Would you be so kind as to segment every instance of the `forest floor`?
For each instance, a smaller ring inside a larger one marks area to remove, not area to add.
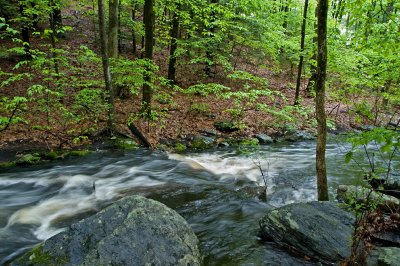
[[[166,102],[155,96],[152,104],[154,110],[162,111],[162,117],[156,121],[150,122],[140,119],[135,121],[135,125],[139,128],[154,146],[162,139],[181,139],[191,134],[198,134],[205,130],[214,129],[214,123],[220,121],[226,121],[232,118],[226,110],[233,107],[233,101],[219,99],[212,95],[204,97],[189,95],[179,92],[164,91],[171,99]],[[51,132],[31,128],[32,124],[45,126],[46,118],[45,113],[29,112],[38,103],[30,102],[24,116],[30,123],[21,123],[12,125],[6,130],[0,133],[0,148],[6,150],[30,148],[53,149],[59,147],[66,149],[75,146],[65,133],[65,125],[54,123]],[[219,133],[224,136],[234,136],[251,137],[259,133],[265,133],[269,135],[284,134],[286,129],[293,128],[315,132],[314,98],[306,96],[305,89],[308,80],[303,78],[301,90],[301,111],[294,115],[295,119],[291,122],[251,107],[245,109],[240,119],[243,126],[239,131],[232,133]],[[262,97],[257,101],[279,108],[287,105],[291,105],[294,101],[296,73],[289,65],[281,71],[271,71],[274,67],[273,63],[268,64],[268,58],[263,59],[267,67],[260,68],[257,62],[251,62],[243,51],[236,64],[238,70],[244,70],[268,80],[270,90],[284,94],[286,100],[279,96],[273,99]],[[81,45],[85,45],[99,54],[99,47],[96,43],[95,27],[93,19],[84,14],[84,10],[78,11],[70,10],[64,14],[64,24],[71,26],[73,30],[65,34],[65,38],[60,39],[56,46],[65,50],[68,55],[78,50]],[[214,67],[210,78],[204,74],[204,66],[200,64],[191,64],[178,59],[177,75],[177,85],[183,89],[198,83],[215,83],[222,84],[236,90],[240,90],[243,84],[229,79],[221,67]],[[333,88],[327,88],[326,113],[337,129],[346,130],[367,124],[369,121],[356,122],[349,106],[335,100],[328,94]],[[141,96],[125,93],[125,97],[115,99],[116,123],[118,132],[128,136],[133,136],[127,126],[127,122],[132,114],[139,113],[141,106]],[[37,72],[32,79],[19,81],[1,89],[1,95],[9,97],[18,96],[26,96],[28,87],[36,83],[41,84],[41,74]],[[167,46],[164,50],[156,49],[154,59],[155,63],[160,67],[158,75],[166,77],[168,65],[168,51]],[[5,72],[16,72],[20,73],[29,71],[28,67],[22,65],[18,70],[13,69],[18,60],[14,57],[0,59],[0,69]],[[99,65],[88,64],[85,68],[86,72],[100,80],[102,79],[101,69]],[[31,47],[43,50],[43,44],[49,43],[48,38],[31,36]],[[132,48],[129,40],[123,40],[121,56],[133,59]],[[11,41],[0,40],[2,49],[10,48],[14,45]],[[97,133],[107,125],[105,118],[97,122]],[[82,124],[75,127],[83,127],[88,126]],[[197,108],[193,107],[193,103],[197,103]],[[73,89],[68,91],[74,93]]]

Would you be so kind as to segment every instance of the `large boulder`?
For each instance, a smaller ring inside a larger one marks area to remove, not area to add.
[[[310,202],[308,203],[298,203],[292,204],[267,212],[260,222],[262,236],[267,239],[272,240],[284,247],[297,252],[305,256],[316,259],[324,263],[340,262],[351,254],[350,241],[353,231],[354,217],[350,214],[337,206],[336,204],[329,202]]]
[[[201,259],[197,245],[199,241],[190,227],[184,219],[173,210],[158,202],[137,196],[124,198],[98,213],[71,226],[64,232],[60,233],[45,241],[20,258],[14,261],[12,265],[200,265]]]

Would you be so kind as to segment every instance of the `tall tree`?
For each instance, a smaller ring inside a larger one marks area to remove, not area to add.
[[[153,33],[154,22],[153,18],[154,14],[153,7],[154,9],[154,0],[145,0],[144,7],[144,12],[143,16],[145,32],[145,38],[144,42],[145,47],[144,58],[149,60],[153,60],[153,47],[154,31]],[[152,92],[150,84],[150,76],[145,73],[144,79],[145,81],[143,85],[142,98],[142,111],[145,115],[149,117],[151,113],[151,100]]]
[[[111,77],[109,64],[108,49],[105,20],[104,0],[98,0],[98,11],[99,23],[100,39],[102,59],[103,72],[106,90],[108,95],[108,130],[110,130],[110,133],[113,134],[115,128],[114,121],[114,97],[113,93]]]
[[[172,81],[174,84],[176,81],[176,59],[175,52],[177,48],[178,47],[177,42],[179,35],[179,16],[180,4],[178,3],[173,13],[172,27],[171,31],[170,52],[169,62],[168,73],[168,79]]]
[[[49,1],[50,13],[50,26],[53,31],[53,27],[54,28],[54,32],[52,33],[57,37],[63,37],[63,33],[59,30],[62,28],[62,21],[61,4],[59,0],[51,0]]]
[[[301,39],[300,56],[298,68],[298,74],[297,78],[295,96],[294,105],[298,105],[299,103],[300,87],[302,70],[303,66],[304,55],[305,35],[307,18],[308,2],[308,0],[305,0],[304,7],[303,18],[301,32]]]
[[[112,58],[117,58],[118,56],[118,45],[119,13],[119,0],[109,0],[109,21],[108,40],[108,44],[109,56]]]
[[[29,58],[31,57],[30,48],[30,42],[29,23],[29,18],[26,16],[25,11],[27,7],[26,8],[26,4],[21,2],[20,4],[19,2],[19,9],[21,17],[20,21],[21,25],[21,38],[23,42],[23,45],[25,53],[25,57]]]
[[[314,49],[313,54],[311,58],[312,64],[310,64],[310,70],[311,76],[308,81],[306,89],[307,94],[310,95],[315,86],[316,76],[317,71],[316,70],[316,66],[314,62],[316,62],[317,58],[317,52],[315,48]],[[315,34],[313,38],[313,47],[317,46],[318,38],[319,37]],[[314,30],[317,31],[317,26],[318,28],[317,22],[316,20],[314,23]],[[315,16],[319,15],[318,14],[318,6],[316,6],[315,11]]]
[[[207,76],[210,77],[211,75],[211,68],[213,60],[212,47],[212,43],[213,39],[215,36],[215,30],[216,30],[215,26],[216,16],[217,16],[216,11],[216,5],[218,4],[219,0],[212,0],[210,1],[211,7],[210,18],[208,24],[206,27],[208,31],[209,39],[205,46],[206,54],[207,62],[206,62],[204,71]]]
[[[137,50],[136,33],[136,31],[134,27],[133,26],[131,30],[132,36],[132,51],[135,56],[136,56]],[[135,22],[136,18],[136,5],[134,2],[131,11],[131,16],[132,22]]]
[[[317,132],[316,162],[317,183],[318,197],[318,201],[325,201],[329,200],[327,181],[325,154],[326,148],[326,136],[327,132],[325,106],[325,85],[327,62],[327,26],[328,4],[328,0],[319,0],[318,5],[317,22],[318,20],[317,33],[318,37],[317,54],[317,71],[315,88],[316,92],[315,102],[316,106]]]

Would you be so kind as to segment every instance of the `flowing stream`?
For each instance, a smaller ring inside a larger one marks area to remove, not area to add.
[[[189,222],[200,241],[200,247],[204,257],[205,265],[308,265],[313,264],[281,249],[272,243],[261,241],[258,237],[258,221],[266,210],[294,202],[316,200],[315,155],[315,144],[311,141],[263,146],[256,152],[244,154],[234,149],[217,150],[202,153],[170,154],[155,151],[139,150],[130,152],[116,151],[97,152],[88,156],[40,166],[11,169],[10,172],[0,173],[0,266],[40,242],[65,229],[68,225],[92,214],[121,197],[136,194],[155,199],[178,211]],[[361,169],[354,164],[349,166],[343,162],[344,146],[330,143],[327,148],[327,159],[331,199],[335,198],[335,189],[338,184],[348,184],[362,175]],[[267,202],[261,201],[250,192],[257,185],[265,185],[257,165],[261,166],[267,181]]]

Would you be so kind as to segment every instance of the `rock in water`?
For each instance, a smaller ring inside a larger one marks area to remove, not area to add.
[[[261,232],[263,237],[273,240],[284,247],[289,248],[298,252],[303,255],[316,259],[324,263],[338,262],[344,259],[350,255],[350,242],[353,231],[352,226],[354,222],[354,217],[350,214],[340,208],[335,204],[330,202],[311,202],[307,203],[297,203],[288,205],[268,212],[260,221]]]
[[[186,265],[200,265],[201,259],[197,245],[198,240],[189,225],[178,213],[158,202],[137,196],[124,198],[98,213],[71,226],[64,232],[60,233],[45,241],[20,258],[14,261],[12,265]]]

